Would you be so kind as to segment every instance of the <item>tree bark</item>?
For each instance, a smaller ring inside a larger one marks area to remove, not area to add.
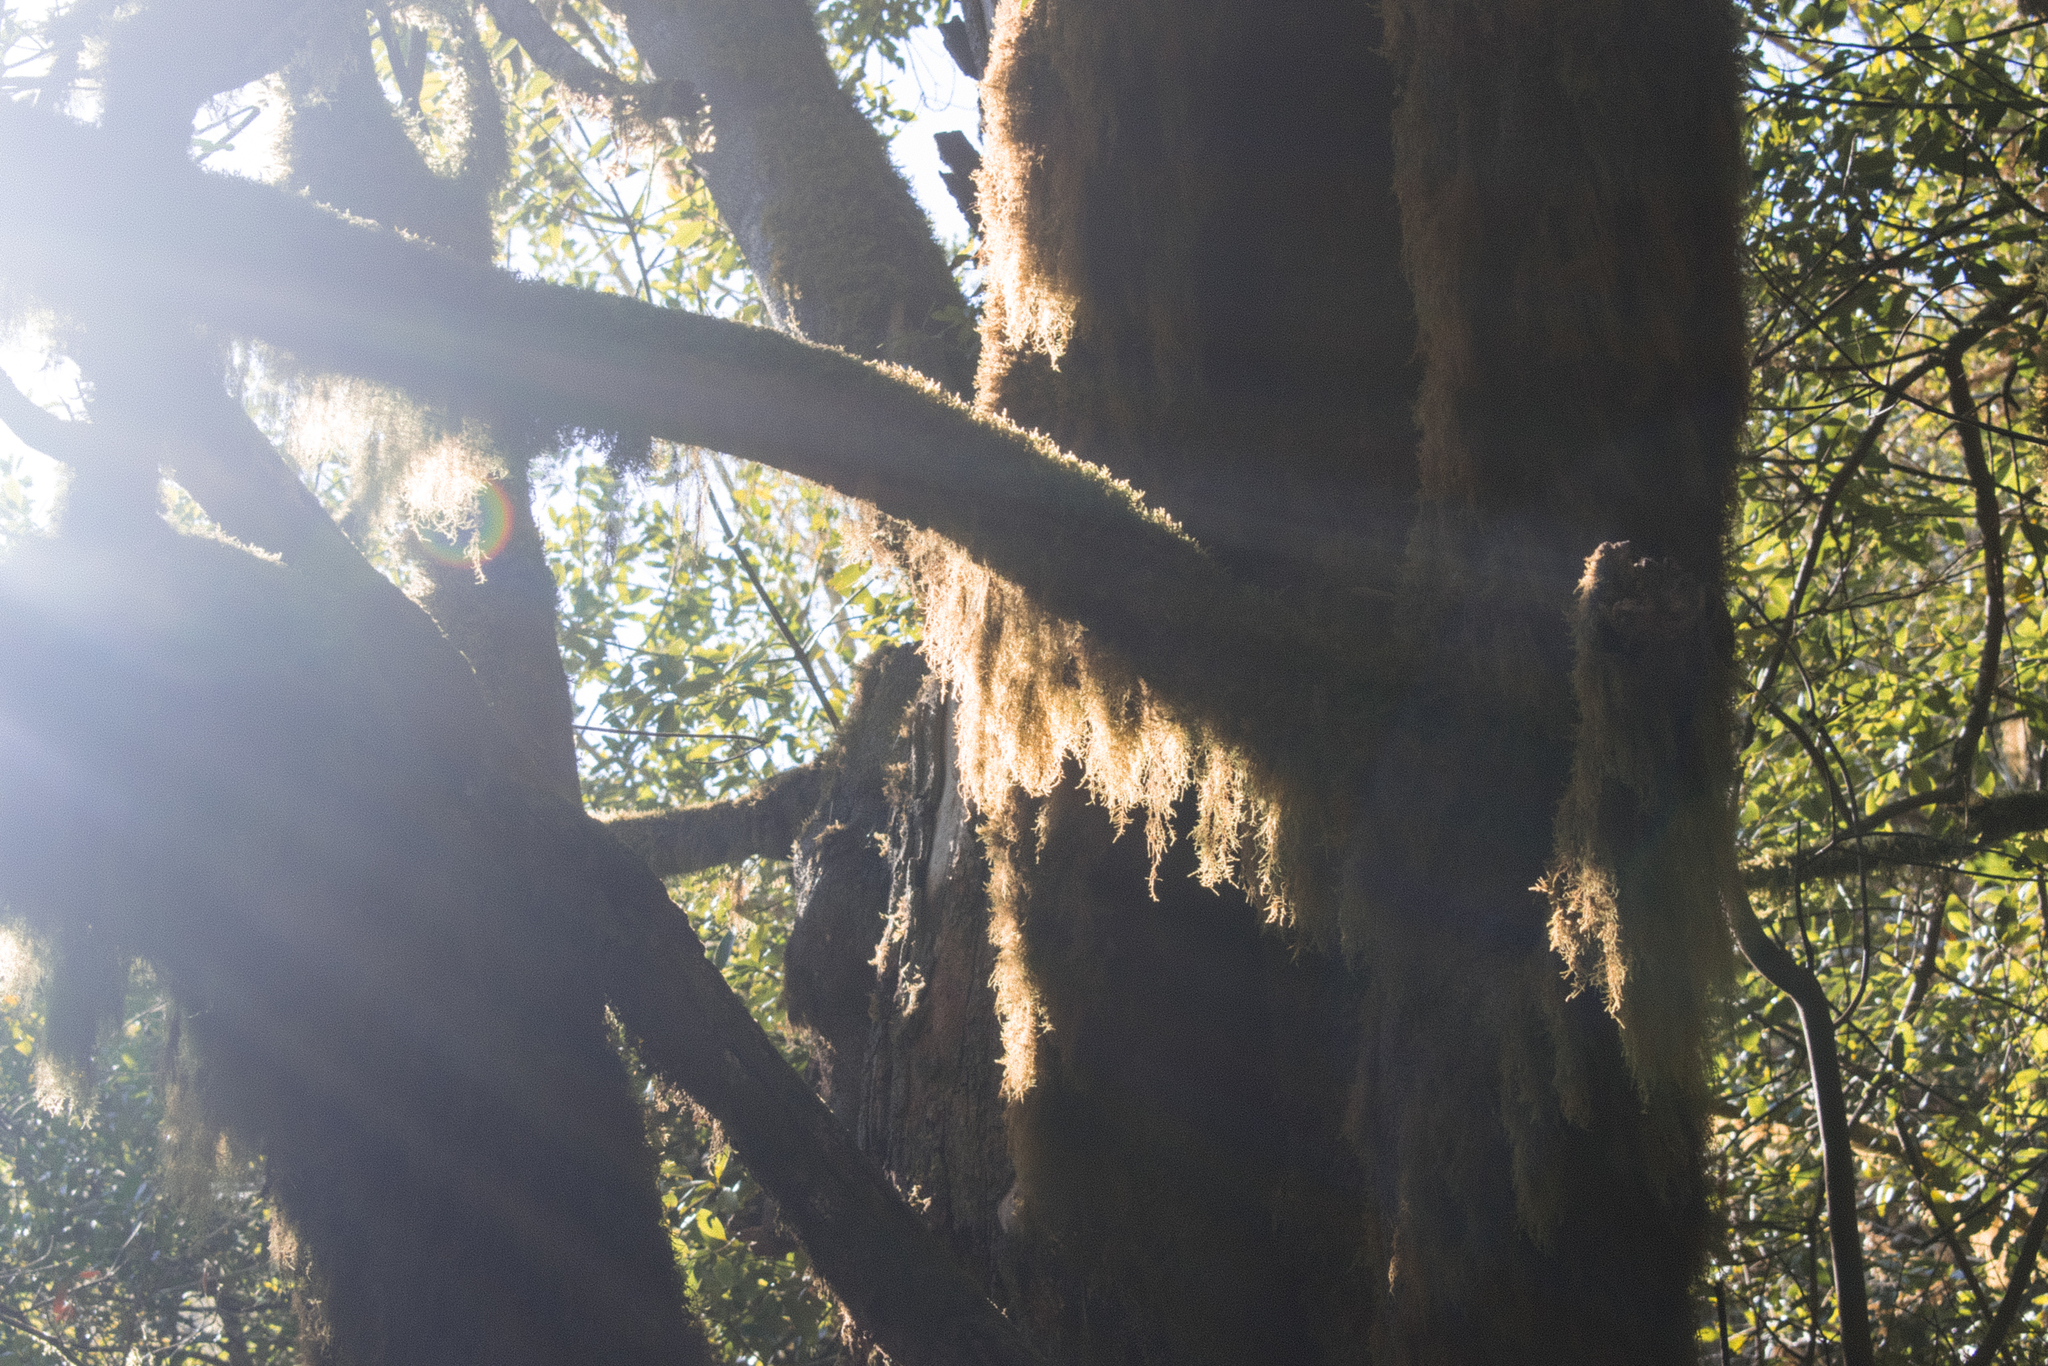
[[[775,326],[814,342],[916,369],[954,393],[968,392],[973,368],[973,337],[962,298],[929,226],[877,134],[842,91],[825,54],[812,8],[799,0],[631,0],[615,6],[625,17],[637,52],[659,77],[684,81],[702,93],[709,130],[690,157],[743,251]]]

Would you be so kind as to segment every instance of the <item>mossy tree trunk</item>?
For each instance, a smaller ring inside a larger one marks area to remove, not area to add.
[[[1342,592],[1384,603],[1411,676],[1367,745],[1307,769],[1344,833],[1308,856],[1333,907],[1297,906],[1288,926],[1230,887],[1199,886],[1188,802],[1163,863],[1088,794],[1115,781],[1070,754],[1064,782],[964,810],[942,679],[904,730],[898,805],[871,841],[803,844],[804,931],[859,884],[890,914],[864,1039],[831,1038],[833,1101],[1038,1339],[1075,1361],[1680,1361],[1691,1357],[1690,1287],[1710,1229],[1700,1162],[1704,996],[1726,952],[1713,897],[1726,759],[1719,542],[1742,395],[1731,26],[1712,4],[1569,16],[1554,6],[1389,7],[1389,20],[1358,6],[1144,5],[1044,0],[1002,9],[983,93],[989,142],[980,186],[991,291],[977,401],[1132,481],[1239,575],[1282,597]],[[1642,717],[1583,718],[1680,733],[1634,786],[1581,755],[1580,804],[1623,813],[1597,854],[1625,874],[1606,955],[1627,959],[1643,997],[1610,992],[1573,945],[1600,930],[1559,916],[1538,884],[1571,862],[1555,828],[1581,740],[1571,619],[1584,563],[1606,541],[1690,584],[1675,630],[1685,639]],[[893,878],[832,876],[879,845],[894,852]],[[988,652],[973,683],[1021,666]],[[985,988],[991,970],[1029,1009]]]
[[[19,907],[157,959],[212,1032],[209,1118],[268,1151],[343,1361],[697,1358],[601,1019],[609,1006],[651,1062],[717,1115],[862,1327],[900,1362],[1677,1362],[1691,1355],[1690,1284],[1706,1241],[1701,1028],[1725,950],[1713,894],[1729,863],[1721,541],[1742,395],[1733,27],[1717,1],[1336,4],[1037,0],[997,7],[984,80],[987,303],[972,416],[936,393],[772,335],[525,284],[245,188],[153,171],[102,137],[11,107],[27,167],[99,167],[49,192],[66,237],[10,222],[31,293],[246,332],[461,411],[717,446],[867,498],[926,602],[926,657],[879,660],[834,753],[746,806],[612,826],[662,872],[797,843],[790,1007],[814,1032],[830,1115],[749,1024],[649,879],[562,788],[566,714],[531,666],[548,604],[529,582],[506,616],[439,584],[439,632],[363,567],[237,413],[194,417],[145,392],[126,420],[162,424],[160,450],[39,428],[52,453],[140,485],[167,459],[226,530],[285,559],[261,568],[160,537],[126,547],[86,526],[14,566],[0,616],[21,641],[0,679],[16,727],[0,871]],[[698,87],[714,131],[703,170],[786,329],[965,388],[952,284],[880,146],[839,97],[799,5],[637,0],[621,7],[656,72]],[[40,721],[126,667],[138,702],[120,726],[77,736]],[[162,212],[150,253],[117,269],[97,228],[138,185]],[[87,621],[147,647],[107,661],[83,646]],[[77,773],[151,798],[110,813]],[[141,578],[161,595],[155,616],[105,585]],[[1018,426],[1140,488],[1146,505]],[[423,232],[404,203],[355,211]]]

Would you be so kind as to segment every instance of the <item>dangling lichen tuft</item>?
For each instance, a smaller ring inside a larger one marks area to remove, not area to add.
[[[432,532],[454,542],[475,525],[479,495],[488,481],[506,476],[510,463],[485,423],[458,416],[392,388],[352,377],[319,374],[291,378],[285,452],[320,484],[338,485],[347,495],[339,520],[353,541],[373,552],[403,541],[413,531]],[[277,357],[267,363],[285,369],[289,363]],[[321,471],[338,465],[338,477]]]
[[[1195,800],[1196,875],[1205,887],[1230,882],[1245,890],[1273,921],[1290,921],[1299,907],[1279,778],[1153,690],[1120,656],[1084,629],[1044,612],[1022,592],[934,534],[910,532],[897,548],[915,584],[923,614],[925,658],[954,701],[961,790],[982,812],[998,810],[1013,787],[1040,798],[1058,786],[1070,761],[1077,766],[1083,788],[1107,810],[1118,829],[1141,817],[1154,872],[1173,840],[1172,809],[1186,795]]]
[[[1729,969],[1730,954],[1718,904],[1715,859],[1732,844],[1726,652],[1713,637],[1726,626],[1700,581],[1668,560],[1634,558],[1626,542],[1604,544],[1588,559],[1575,610],[1577,658],[1573,679],[1580,720],[1572,777],[1556,821],[1556,861],[1541,886],[1553,905],[1549,936],[1575,988],[1596,987],[1622,1030],[1622,1044],[1638,1083],[1646,1091],[1669,1081],[1693,1089],[1704,1083],[1704,1030],[1715,988]]]
[[[26,1004],[39,1022],[35,1035],[34,1078],[38,1103],[49,1113],[89,1117],[96,1103],[95,1050],[100,1039],[121,1021],[131,958],[104,924],[81,916],[66,916],[46,925],[19,920],[4,930],[4,947],[0,947],[0,990]]]

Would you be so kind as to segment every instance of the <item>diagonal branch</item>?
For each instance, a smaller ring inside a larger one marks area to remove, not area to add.
[[[1990,1304],[1990,1299],[1978,1276],[1968,1247],[1959,1235],[1945,1203],[1935,1191],[1931,1173],[1912,1134],[1907,1116],[1902,1110],[1895,1122],[1895,1129],[1903,1155],[1916,1183],[1921,1187],[1922,1197],[1957,1268],[1970,1290],[1973,1303],[1981,1315]]]
[[[601,833],[594,821],[567,848],[609,910],[603,948],[608,991],[621,1023],[648,1062],[718,1117],[751,1173],[774,1195],[812,1259],[861,1329],[907,1366],[1026,1366],[1035,1359],[1015,1326],[993,1307],[801,1076],[794,1071],[727,984],[651,873]]]
[[[91,462],[94,435],[89,424],[60,419],[37,405],[11,383],[0,381],[0,424],[8,428],[23,444],[55,459],[74,465]]]
[[[2037,1193],[2037,1206],[2027,1225],[2014,1267],[1986,1335],[1969,1359],[1969,1366],[1987,1366],[1995,1360],[2020,1312],[2026,1304],[2035,1264],[2044,1236],[2048,1234],[2048,1192]]]
[[[21,208],[0,222],[0,255],[12,276],[60,304],[81,298],[201,320],[227,332],[261,336],[295,352],[304,363],[382,380],[455,405],[524,412],[544,427],[631,428],[673,441],[727,451],[821,482],[953,541],[1055,614],[1096,631],[1167,696],[1218,727],[1226,740],[1272,753],[1282,738],[1377,722],[1400,678],[1381,611],[1341,591],[1280,597],[1237,581],[1127,486],[999,419],[977,415],[922,381],[757,328],[525,280],[342,220],[266,187],[188,170],[124,164],[92,129],[14,104],[0,109],[0,133],[12,150],[0,168],[0,196]],[[145,204],[154,230],[139,243],[127,226]]]
[[[316,579],[168,534],[139,548],[118,544],[84,552],[62,540],[33,545],[0,567],[0,636],[17,647],[0,655],[0,711],[10,722],[8,782],[0,785],[10,833],[39,828],[45,837],[0,841],[7,893],[28,902],[78,878],[74,839],[148,867],[151,884],[177,887],[212,934],[264,943],[252,960],[223,954],[179,912],[167,937],[137,946],[147,956],[191,952],[235,982],[269,981],[288,999],[246,1009],[302,1011],[297,975],[277,976],[280,943],[375,988],[394,1016],[443,1011],[448,991],[502,1000],[507,961],[478,949],[479,934],[412,913],[378,920],[392,820],[453,819],[400,853],[426,876],[400,879],[426,899],[490,866],[537,890],[536,921],[505,922],[491,897],[465,903],[498,930],[515,925],[552,936],[554,959],[518,969],[603,991],[646,1059],[718,1118],[751,1171],[779,1202],[821,1273],[869,1336],[904,1366],[1024,1366],[1032,1357],[1017,1333],[788,1062],[727,984],[645,863],[569,802],[512,793],[521,760],[452,649],[427,627],[431,657]],[[310,905],[336,909],[312,940],[272,940],[236,918],[289,901],[312,867],[340,873],[343,890]],[[96,784],[144,796],[117,811],[82,798],[71,760],[87,763]],[[380,953],[334,952],[331,934],[376,933]],[[121,722],[104,730],[76,725],[75,716],[113,713]],[[248,834],[256,809],[282,813],[267,834]],[[360,885],[344,869],[362,859],[381,869]],[[395,980],[381,953],[413,965]]]

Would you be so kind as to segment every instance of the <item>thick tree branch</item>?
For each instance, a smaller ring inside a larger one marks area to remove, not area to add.
[[[776,773],[745,797],[669,810],[600,813],[599,818],[614,837],[644,858],[657,876],[679,876],[735,862],[747,857],[788,858],[802,824],[816,807],[823,785],[823,773],[817,765],[806,765]]]
[[[703,94],[711,135],[690,157],[744,254],[776,326],[811,340],[916,369],[959,396],[971,392],[976,344],[961,295],[924,215],[890,160],[886,146],[839,85],[824,50],[812,6],[802,0],[613,0],[644,63],[661,77],[682,80]]]
[[[611,840],[592,838],[581,844],[583,866],[615,913],[606,969],[614,1008],[645,1059],[718,1117],[749,1170],[773,1194],[813,1261],[860,1326],[905,1366],[1022,1366],[1035,1360],[1022,1338],[946,1251],[754,1021],[648,870]]]
[[[1835,1038],[1831,1006],[1818,979],[1773,940],[1758,921],[1738,878],[1728,878],[1723,895],[1724,911],[1743,954],[1763,977],[1795,1000],[1804,1033],[1820,1137],[1840,1335],[1848,1366],[1870,1366],[1873,1360],[1865,1276],[1856,1201],[1856,1169]]]
[[[651,1062],[717,1115],[757,1178],[776,1196],[823,1274],[866,1330],[900,1362],[1020,1364],[1031,1360],[1020,1339],[785,1060],[707,959],[688,926],[638,859],[565,807],[558,826],[565,848],[543,864],[581,869],[588,887],[614,909],[598,972]],[[162,353],[154,391],[114,395],[134,422],[157,418],[174,450],[194,458],[200,477],[187,486],[214,492],[242,531],[260,529],[268,540],[329,571],[353,562],[355,576],[314,575],[368,611],[308,625],[315,638],[334,632],[358,635],[357,657],[377,660],[382,684],[378,733],[427,736],[508,775],[522,772],[527,757],[488,721],[476,681],[422,613],[364,563],[228,396],[183,352]],[[785,774],[754,801],[752,839],[759,845],[774,821],[785,856],[796,827],[815,805],[820,773],[812,767]]]
[[[379,379],[460,406],[527,412],[544,426],[638,430],[751,458],[826,484],[952,540],[1058,615],[1096,630],[1162,692],[1219,727],[1227,739],[1271,751],[1280,737],[1374,725],[1399,677],[1381,610],[1343,593],[1276,596],[1235,581],[1127,487],[1002,421],[978,416],[924,384],[761,329],[508,277],[397,237],[351,224],[257,184],[122,163],[102,137],[75,123],[15,105],[0,108],[0,132],[13,150],[0,169],[0,194],[23,208],[0,223],[9,274],[60,304],[79,298],[162,311],[277,342],[309,364]],[[154,231],[139,243],[126,226],[146,203]]]
[[[11,383],[0,382],[0,425],[4,425],[25,445],[55,459],[74,465],[91,461],[93,436],[88,423],[79,423],[58,418],[37,405]]]
[[[651,127],[668,118],[685,124],[694,121],[703,109],[698,95],[679,81],[665,80],[644,85],[622,80],[591,62],[557,32],[530,0],[488,0],[486,7],[500,31],[518,42],[529,58],[563,88],[608,117],[625,124]]]

